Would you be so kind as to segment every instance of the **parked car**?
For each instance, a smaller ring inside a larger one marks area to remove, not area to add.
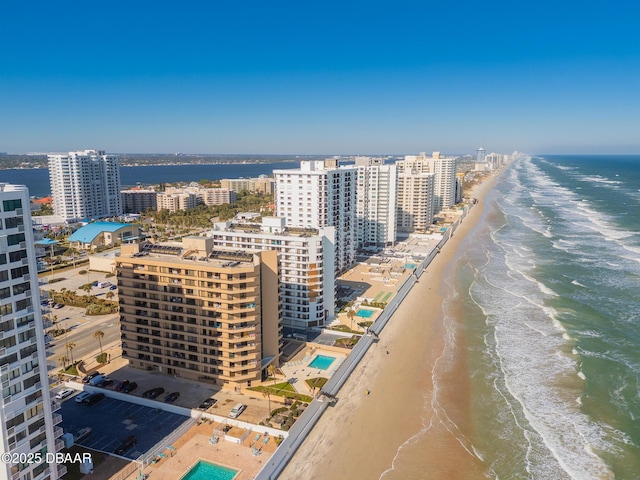
[[[131,382],[127,384],[122,390],[123,393],[130,393],[137,388],[137,383],[135,382]]]
[[[95,376],[89,380],[89,385],[93,386],[97,386],[102,382],[109,379],[107,375],[101,374],[96,376]]]
[[[65,388],[64,390],[60,390],[57,394],[56,392],[56,397],[59,401],[60,400],[64,399],[71,395],[73,395],[73,392],[75,392],[75,390],[71,388]]]
[[[76,443],[83,440],[87,437],[89,436],[92,431],[93,430],[89,427],[84,427],[79,430],[74,436],[74,442]]]
[[[234,406],[229,414],[230,419],[231,418],[237,418],[247,407],[248,406],[243,404],[239,403]]]
[[[105,394],[103,393],[94,393],[89,395],[90,396],[85,399],[84,399],[82,403],[89,406],[93,405],[105,398]]]
[[[120,382],[114,387],[114,391],[122,391],[130,382],[127,380],[125,380]]]
[[[95,384],[96,387],[105,388],[109,387],[110,386],[114,384],[113,380],[107,377],[105,377],[105,378]]]
[[[109,290],[115,290],[117,289],[117,285],[113,285],[109,287]]]
[[[125,452],[133,447],[137,444],[137,438],[132,435],[127,437],[118,445],[114,451],[115,454],[120,455],[124,454]]]
[[[82,392],[76,396],[75,399],[76,402],[81,403],[91,395],[91,393],[89,392]]]
[[[198,409],[202,410],[206,410],[211,407],[215,405],[217,402],[217,400],[213,398],[209,398],[204,401],[198,406]]]
[[[146,391],[143,393],[143,397],[153,399],[157,398],[160,394],[164,393],[164,388],[158,387],[153,389]]]
[[[64,307],[64,305],[62,304],[54,304],[53,308],[56,309],[60,309]]]
[[[96,371],[97,372],[93,372],[87,375],[82,379],[82,383],[87,384],[95,377],[99,375],[103,375],[100,372]]]
[[[169,394],[168,394],[165,399],[164,401],[168,403],[172,403],[173,402],[178,398],[179,398],[180,394],[179,392],[173,392]]]

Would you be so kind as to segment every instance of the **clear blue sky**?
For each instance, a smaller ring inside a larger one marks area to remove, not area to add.
[[[488,151],[509,152],[515,149],[531,153],[640,153],[640,5],[636,2],[539,1],[535,2],[331,1],[164,2],[143,0],[102,2],[73,0],[62,2],[5,2],[1,10],[2,40],[0,44],[0,152],[63,151],[98,147],[112,152],[259,153],[359,154],[431,151],[466,153],[482,146]]]

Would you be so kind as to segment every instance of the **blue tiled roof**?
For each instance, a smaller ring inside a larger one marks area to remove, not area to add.
[[[36,244],[41,245],[49,245],[56,244],[59,242],[57,241],[52,239],[46,238],[44,238],[40,240],[35,242]]]
[[[82,227],[73,233],[69,238],[69,242],[91,243],[97,236],[103,232],[115,232],[123,228],[133,226],[129,224],[110,222],[95,222]]]

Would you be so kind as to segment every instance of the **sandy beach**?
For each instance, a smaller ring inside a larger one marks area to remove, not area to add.
[[[453,363],[447,366],[445,377],[438,377],[438,396],[434,398],[432,377],[442,356],[447,332],[443,320],[444,275],[452,275],[453,269],[446,269],[456,257],[460,245],[482,216],[484,209],[484,198],[498,178],[494,175],[476,188],[473,195],[479,200],[396,312],[380,336],[380,341],[371,348],[339,393],[336,405],[327,410],[282,474],[280,479],[376,479],[384,475],[385,479],[465,478],[484,478],[485,467],[469,450],[461,440],[468,432],[459,431],[461,425],[470,428],[468,375],[463,345],[456,339],[458,347]],[[398,466],[397,455],[400,448],[404,455],[416,455],[423,459],[419,464],[428,466],[427,471]],[[439,406],[446,401],[446,416]],[[412,441],[419,436],[419,444]],[[418,445],[420,450],[411,452]]]

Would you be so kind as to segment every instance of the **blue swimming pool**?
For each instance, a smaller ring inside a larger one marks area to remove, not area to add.
[[[309,365],[309,367],[318,369],[323,370],[327,370],[334,361],[336,357],[332,357],[323,355],[317,355]]]
[[[406,269],[413,270],[416,266],[416,264],[414,263],[408,263],[404,265],[405,270]]]
[[[240,471],[218,465],[207,461],[199,460],[180,480],[232,480]]]
[[[361,308],[356,312],[356,316],[363,318],[369,318],[374,314],[375,310]]]

